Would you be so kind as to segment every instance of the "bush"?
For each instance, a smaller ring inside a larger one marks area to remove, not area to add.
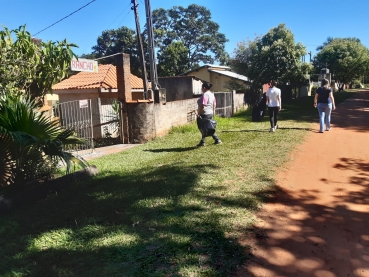
[[[311,96],[315,96],[316,90],[319,88],[316,86],[312,86],[311,89]]]

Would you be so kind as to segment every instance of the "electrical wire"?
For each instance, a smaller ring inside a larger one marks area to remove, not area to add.
[[[84,8],[93,2],[97,0],[93,0],[91,1],[77,10],[73,12],[56,22],[49,26],[45,28],[33,35],[33,37],[34,37],[38,34],[46,30],[51,27],[67,18],[77,12]]]

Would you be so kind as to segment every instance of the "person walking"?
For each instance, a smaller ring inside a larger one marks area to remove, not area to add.
[[[324,124],[328,132],[331,128],[330,124],[331,116],[331,111],[336,109],[335,104],[335,103],[332,91],[329,85],[329,80],[325,79],[322,80],[322,85],[316,91],[314,99],[314,107],[318,109],[320,126],[319,133],[324,133]]]
[[[281,91],[280,89],[276,87],[277,83],[276,81],[271,81],[270,86],[266,93],[266,104],[268,105],[268,109],[270,122],[271,129],[270,127],[270,132],[275,132],[275,131],[278,127],[278,114],[282,107],[281,100]]]
[[[203,120],[212,120],[213,117],[215,113],[216,104],[216,100],[214,94],[209,90],[212,86],[212,84],[205,82],[202,85],[202,90],[203,94],[202,95],[197,101],[198,106],[197,115],[197,123],[199,128],[202,135],[202,138],[200,142],[197,146],[199,147],[201,146],[205,146],[205,140],[207,133],[200,127],[203,126]],[[212,137],[214,140],[214,144],[221,144],[222,142],[217,135],[214,129],[214,134],[213,132]]]

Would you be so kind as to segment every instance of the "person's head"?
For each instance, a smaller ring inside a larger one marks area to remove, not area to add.
[[[202,87],[202,91],[204,92],[210,90],[210,89],[213,85],[212,84],[207,82],[203,82]]]
[[[324,87],[328,88],[329,86],[329,80],[327,79],[323,79],[321,83],[322,85],[322,87]]]
[[[272,87],[276,87],[277,83],[277,81],[273,80],[270,82],[270,86]]]

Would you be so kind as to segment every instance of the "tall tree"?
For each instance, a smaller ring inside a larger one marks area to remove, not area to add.
[[[334,38],[322,48],[320,52],[318,52],[314,58],[314,66],[316,69],[329,68],[331,73],[333,74],[333,78],[342,85],[352,82],[356,78],[361,78],[367,71],[367,67],[369,60],[369,53],[368,48],[363,45],[358,38]]]
[[[187,50],[187,68],[191,69],[201,63],[212,63],[216,61],[224,63],[228,57],[225,51],[225,44],[228,40],[225,35],[219,32],[219,25],[215,22],[211,20],[211,12],[205,7],[194,4],[187,7],[177,6],[167,10],[160,8],[153,11],[152,15],[155,40],[158,48],[158,55],[163,55],[166,48],[174,42],[181,42]]]
[[[247,76],[252,80],[250,84],[251,88],[251,93],[255,96],[249,98],[251,102],[258,98],[259,91],[262,85],[270,82],[270,80],[277,80],[282,83],[300,83],[307,80],[304,76],[309,72],[311,65],[301,62],[301,57],[306,54],[306,48],[300,43],[295,43],[293,33],[283,23],[276,27],[271,29],[266,35],[245,42],[239,43],[230,62],[231,67],[238,73]]]
[[[188,49],[180,42],[173,42],[167,47],[158,53],[158,72],[159,76],[175,76],[180,74],[189,70],[188,65],[189,61],[188,56]]]
[[[140,61],[138,53],[137,38],[135,30],[131,29],[127,27],[123,26],[123,27],[116,29],[107,30],[102,32],[101,36],[97,37],[97,44],[92,47],[93,52],[90,54],[83,55],[80,57],[93,58],[99,58],[104,57],[108,58],[106,58],[99,60],[100,63],[105,64],[115,64],[115,57],[113,57],[106,57],[117,53],[126,53],[130,55],[131,72],[136,75],[141,76]]]

